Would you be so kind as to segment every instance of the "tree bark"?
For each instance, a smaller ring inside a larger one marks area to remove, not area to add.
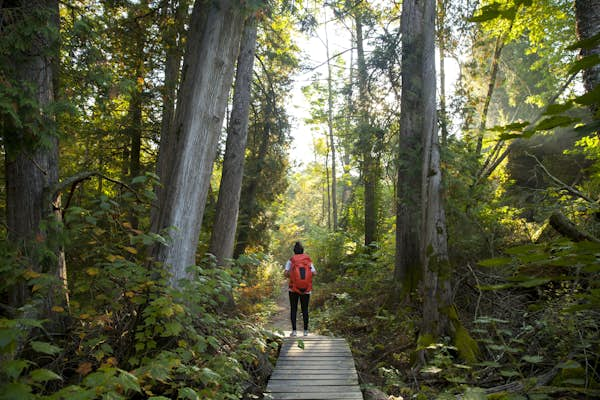
[[[333,113],[333,101],[332,78],[332,71],[331,62],[329,54],[329,43],[326,25],[325,27],[326,49],[328,76],[328,109],[327,118],[328,130],[331,153],[331,203],[332,209],[333,231],[337,231],[338,227],[337,193],[336,161],[336,148],[334,138]]]
[[[170,136],[169,134],[174,119],[176,93],[180,75],[181,60],[183,53],[181,49],[187,16],[188,0],[172,0],[164,2],[162,14],[164,19],[167,21],[172,18],[176,23],[173,25],[167,22],[166,26],[163,31],[162,39],[162,43],[166,50],[165,67],[165,76],[162,91],[162,97],[163,103],[160,136],[159,154],[156,171],[159,177],[164,177],[163,171],[167,162],[166,149],[170,148],[169,140]],[[157,197],[160,197],[160,188],[157,188]]]
[[[499,68],[499,61],[504,45],[504,35],[500,34],[496,39],[493,56],[492,58],[490,78],[488,84],[488,88],[481,115],[481,116],[477,141],[476,153],[477,157],[481,154],[487,121],[488,114],[491,101],[496,83],[497,76]]]
[[[58,35],[46,33],[37,34],[28,44],[28,49],[16,50],[11,64],[2,66],[3,75],[12,80],[20,89],[21,96],[34,103],[34,105],[14,102],[19,121],[5,115],[3,129],[5,156],[6,192],[6,209],[8,240],[23,249],[23,255],[36,254],[32,249],[48,243],[50,228],[43,229],[40,225],[43,219],[50,217],[54,214],[54,208],[60,208],[59,200],[54,204],[48,201],[48,191],[58,180],[58,140],[55,130],[55,117],[46,110],[54,101],[55,60],[58,55]],[[57,0],[18,1],[22,17],[9,22],[16,25],[27,23],[26,18],[33,12],[45,11],[45,24],[52,27],[54,32],[58,32],[59,21]],[[31,268],[37,272],[45,272],[55,275],[66,284],[66,276],[61,276],[65,272],[59,263],[45,264],[32,256],[22,265],[22,269]],[[26,286],[22,283],[17,283],[10,294],[10,305],[15,308],[22,306],[30,297]],[[65,303],[67,297],[51,292],[45,313],[49,314],[50,305]],[[53,251],[60,260],[60,249],[50,244]],[[2,13],[11,11],[5,9],[6,5],[2,9]],[[58,291],[66,294],[60,287]]]
[[[600,241],[599,239],[580,229],[571,221],[563,214],[559,211],[555,211],[549,218],[549,224],[558,232],[562,235],[570,239],[575,242],[585,241],[589,241],[599,243]]]
[[[251,17],[246,22],[241,42],[240,51],[237,64],[237,69],[229,130],[227,138],[223,167],[215,218],[209,251],[215,256],[219,265],[227,264],[227,259],[231,259],[233,254],[244,170],[244,163],[248,129],[248,119],[251,96],[251,88],[253,67],[256,44],[257,30],[255,18]]]
[[[588,39],[600,33],[600,0],[575,0],[575,8],[577,24],[577,34],[579,40]],[[600,63],[595,65],[583,71],[584,86],[588,94],[597,87],[600,82]],[[584,48],[580,51],[582,57],[593,55],[600,55],[600,46],[596,41],[596,44],[590,48]],[[596,103],[590,107],[594,116],[598,111],[598,104]]]
[[[413,1],[404,1],[401,18],[402,40],[402,79],[400,129],[400,146],[398,154],[396,236],[395,266],[394,279],[398,286],[403,287],[404,295],[415,289],[421,266],[419,247],[420,239],[421,209],[420,210],[421,171],[423,160],[421,137],[424,122],[422,93],[423,83],[420,69],[423,56],[423,44],[419,40],[423,22],[423,10]]]
[[[260,131],[260,141],[257,154],[252,163],[252,167],[247,175],[248,182],[244,190],[241,195],[240,212],[240,220],[238,226],[237,240],[234,250],[234,258],[238,257],[244,253],[249,243],[249,227],[256,214],[257,200],[257,196],[259,185],[258,181],[264,168],[269,147],[271,132],[271,124],[269,121],[269,115],[267,118],[261,133]],[[267,110],[268,114],[273,110]],[[266,108],[270,109],[270,105]]]
[[[243,24],[243,10],[235,0],[219,0],[206,5],[201,0],[197,0],[191,17],[187,51],[184,60],[183,73],[174,122],[171,130],[169,142],[165,149],[163,169],[160,174],[167,178],[162,180],[164,188],[158,201],[157,231],[170,228],[170,243],[166,245],[157,245],[153,252],[155,260],[163,264],[171,274],[171,284],[177,287],[180,280],[188,276],[186,268],[195,264],[195,255],[209,186],[229,90],[233,79],[234,63],[237,57]],[[208,7],[205,14],[202,7]]]
[[[442,146],[446,146],[448,135],[448,119],[446,103],[446,95],[445,86],[446,82],[445,75],[446,40],[445,22],[446,8],[446,4],[445,0],[437,0],[438,8],[437,18],[438,16],[437,32],[438,38],[439,58],[440,92],[440,114],[439,118],[442,138],[441,137]]]
[[[360,149],[362,156],[362,170],[364,186],[364,214],[365,246],[369,246],[378,239],[377,232],[377,182],[378,178],[377,169],[377,163],[373,155],[373,148],[375,140],[373,136],[369,121],[368,106],[367,71],[364,50],[362,23],[362,17],[359,9],[355,15],[355,22],[357,54],[359,97],[359,121]]]
[[[447,233],[445,211],[443,202],[442,179],[439,138],[437,129],[435,74],[435,14],[436,4],[435,0],[422,1],[423,21],[421,35],[423,42],[423,55],[420,73],[423,83],[422,89],[423,107],[423,129],[422,133],[424,153],[422,176],[422,240],[420,249],[422,264],[423,286],[423,310],[422,333],[431,335],[437,338],[449,332],[450,324],[449,312],[451,304],[450,271],[447,243]]]

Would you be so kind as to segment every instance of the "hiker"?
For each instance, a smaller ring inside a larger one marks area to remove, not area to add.
[[[285,263],[285,276],[289,278],[289,294],[292,329],[291,336],[297,336],[296,322],[298,303],[300,301],[303,318],[304,332],[304,336],[308,335],[309,318],[308,309],[310,295],[312,288],[312,276],[316,274],[316,270],[309,256],[304,253],[304,248],[300,242],[296,242],[293,249],[294,255]]]

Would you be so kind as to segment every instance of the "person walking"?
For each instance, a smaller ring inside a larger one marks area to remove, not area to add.
[[[312,289],[312,277],[317,273],[310,257],[304,253],[304,248],[300,242],[296,242],[293,249],[294,255],[285,263],[285,276],[289,278],[289,290],[290,312],[292,327],[291,336],[297,336],[297,326],[296,322],[298,305],[298,301],[300,301],[303,318],[304,336],[308,336],[309,322],[309,313],[308,309],[310,296]]]

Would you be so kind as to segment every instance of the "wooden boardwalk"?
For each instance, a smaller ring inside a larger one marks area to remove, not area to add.
[[[321,336],[309,335],[310,336],[286,337],[283,344],[275,369],[268,383],[264,399],[283,400],[364,400],[358,384],[357,375],[352,354],[345,339]]]

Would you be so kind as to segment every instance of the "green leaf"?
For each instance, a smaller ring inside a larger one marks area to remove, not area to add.
[[[20,332],[16,329],[0,329],[0,350],[3,354],[5,352],[4,349],[8,347],[12,347],[14,344]]]
[[[498,3],[492,3],[481,8],[478,14],[473,16],[467,19],[471,22],[479,23],[492,20],[500,17],[501,13],[500,6],[502,5]]]
[[[580,40],[567,47],[567,50],[586,49],[591,49],[599,45],[600,45],[600,32],[592,36],[592,37]]]
[[[519,283],[519,286],[526,288],[530,288],[543,285],[551,281],[553,279],[547,278],[534,278],[536,279],[532,279],[522,282]]]
[[[513,262],[513,259],[508,257],[500,257],[496,258],[492,258],[481,261],[477,264],[481,265],[479,266],[488,267],[504,266]]]
[[[540,363],[544,360],[542,356],[537,355],[533,356],[529,356],[527,355],[521,358],[523,361],[536,364],[536,363]]]
[[[54,355],[55,355],[61,352],[62,350],[60,347],[53,345],[49,343],[36,341],[32,341],[31,343],[31,347],[37,352],[45,354]]]
[[[484,390],[480,388],[468,387],[465,392],[463,398],[466,400],[485,400],[488,398],[487,397]]]
[[[571,117],[560,115],[556,115],[544,119],[534,126],[534,131],[549,130],[553,129],[557,127],[563,127],[571,125],[578,121],[577,119]]]
[[[31,362],[24,360],[12,360],[4,362],[1,370],[11,379],[16,379],[20,376],[22,372]]]
[[[485,362],[476,363],[475,365],[484,367],[488,367],[497,368],[501,367],[501,364],[497,362],[491,361],[483,361]]]
[[[298,341],[297,339],[297,347],[304,350],[305,348],[305,346],[304,341],[299,339]]]
[[[594,105],[595,104],[600,103],[600,85],[597,85],[592,91],[584,94],[575,98],[574,101],[578,104],[586,106]]]
[[[573,106],[573,101],[569,101],[563,104],[552,104],[547,107],[544,112],[543,115],[554,115],[562,113],[572,108]]]
[[[179,335],[179,333],[183,330],[183,326],[178,322],[174,321],[176,322],[169,322],[164,324],[164,332],[160,335],[163,337],[170,337]]]
[[[131,390],[137,392],[141,392],[141,389],[139,385],[137,377],[132,374],[128,372],[123,370],[119,370],[120,373],[117,380],[125,390]]]
[[[600,54],[592,54],[581,58],[574,62],[569,69],[569,74],[574,74],[582,70],[586,70],[591,68],[600,63]]]
[[[189,387],[187,387],[179,389],[178,394],[178,398],[180,399],[199,400],[199,396],[195,390]]]
[[[15,399],[24,400],[35,399],[31,392],[32,389],[31,386],[21,383],[10,383],[8,384],[4,384],[0,386],[0,399],[4,400],[8,400]]]
[[[520,373],[514,370],[501,370],[499,374],[505,377],[512,377],[519,376],[520,374]]]
[[[563,384],[571,384],[577,386],[581,386],[585,385],[585,381],[584,379],[576,378],[572,378],[562,381]]]
[[[41,368],[43,369],[38,369],[31,371],[30,375],[31,379],[35,382],[45,382],[53,380],[64,380],[61,376],[50,370]]]
[[[559,363],[556,367],[560,369],[576,369],[581,368],[581,364],[579,362],[572,360],[568,360],[568,361],[561,363]]]
[[[132,179],[131,183],[134,184],[144,183],[147,179],[147,177],[145,176],[137,176]]]

